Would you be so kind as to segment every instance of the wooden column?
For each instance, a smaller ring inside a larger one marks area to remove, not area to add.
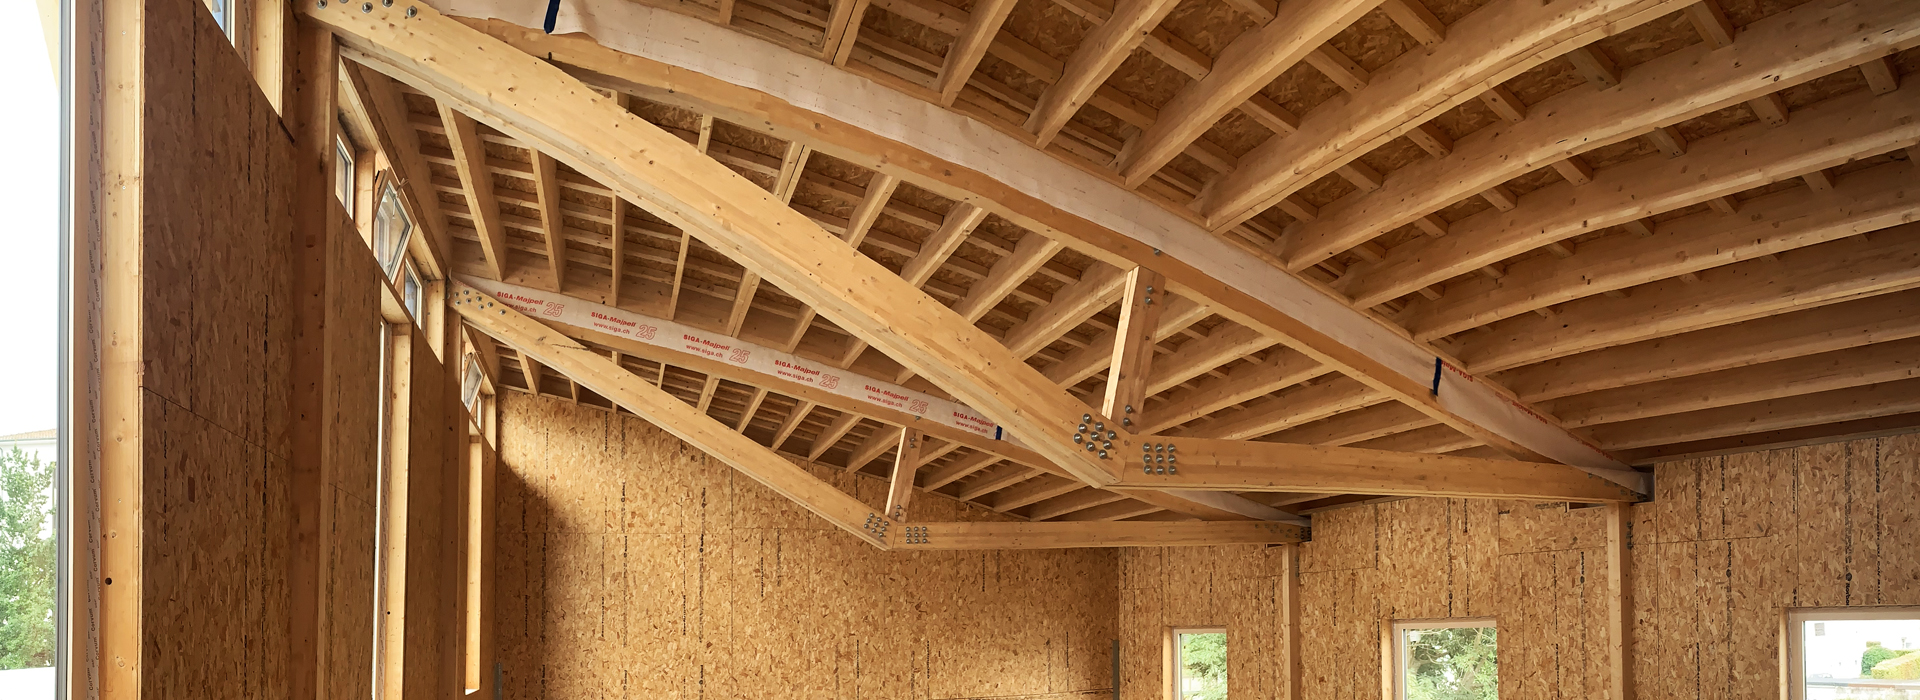
[[[889,494],[884,514],[893,520],[900,522],[906,521],[907,508],[913,493],[915,476],[922,461],[924,435],[918,429],[906,428],[900,435],[897,451],[897,459],[891,476]]]
[[[1607,535],[1606,547],[1607,565],[1608,697],[1612,700],[1633,700],[1633,634],[1632,623],[1634,612],[1629,555],[1631,504],[1611,503],[1606,506],[1605,520]]]
[[[1161,311],[1166,306],[1165,283],[1162,275],[1142,267],[1136,267],[1128,273],[1111,360],[1103,410],[1108,420],[1120,422],[1128,431],[1133,431],[1144,408],[1156,341],[1155,332]]]
[[[325,503],[332,481],[327,462],[331,369],[328,335],[329,304],[328,289],[334,237],[340,235],[345,212],[334,196],[336,100],[338,53],[330,32],[303,21],[294,27],[282,120],[294,144],[292,254],[292,342],[290,346],[289,441],[287,498],[290,512],[288,580],[290,586],[291,650],[288,691],[296,698],[315,697],[321,690],[327,629],[321,582],[327,575],[325,534],[330,516]],[[255,62],[256,75],[264,77],[261,62]]]

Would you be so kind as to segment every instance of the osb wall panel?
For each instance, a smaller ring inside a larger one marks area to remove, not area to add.
[[[456,470],[465,454],[466,439],[465,425],[458,422],[461,410],[452,395],[445,367],[432,350],[426,331],[411,326],[408,451],[404,474],[406,499],[404,533],[405,543],[403,617],[403,697],[445,697],[457,686],[457,660],[462,638],[456,608],[464,577],[461,536],[465,501]]]
[[[1777,625],[1788,606],[1920,605],[1920,435],[1906,435],[1663,464],[1656,469],[1656,501],[1632,507],[1628,570],[1633,592],[1638,697],[1666,699],[1767,698],[1778,693]],[[1606,574],[1604,509],[1490,500],[1412,499],[1316,514],[1311,541],[1300,546],[1303,700],[1371,700],[1381,696],[1380,639],[1384,620],[1492,616],[1500,628],[1500,698],[1512,700],[1606,697]],[[1275,586],[1282,584],[1280,548],[1244,547],[1124,550],[1121,555],[1122,699],[1155,700],[1163,696],[1162,645],[1167,627],[1225,625],[1229,631],[1229,677],[1234,698],[1283,699],[1284,621]]]
[[[371,664],[373,649],[375,548],[378,489],[378,452],[382,355],[378,268],[372,254],[348,223],[328,243],[326,327],[327,357],[331,371],[325,385],[325,462],[323,552],[320,635],[323,642],[321,697],[336,700],[362,700],[372,687]]]
[[[289,589],[286,578],[289,519],[286,457],[288,320],[290,142],[246,66],[200,3],[189,0],[144,1],[140,199],[140,519],[141,691],[146,697],[254,698],[286,694]]]
[[[1779,674],[1775,642],[1780,610],[1790,607],[1892,605],[1920,605],[1920,435],[1910,434],[1663,464],[1656,472],[1658,502],[1636,508],[1633,533],[1636,609],[1642,652],[1636,659],[1642,697],[1735,698],[1776,692]],[[1658,659],[1691,659],[1687,664],[1659,663]]]
[[[1116,558],[1110,551],[980,552],[879,552],[644,421],[550,399],[513,394],[501,397],[501,471],[498,482],[494,621],[506,697],[563,700],[579,698],[883,698],[916,699],[1014,697],[1053,700],[1107,696],[1111,691],[1111,646],[1115,638]],[[979,520],[1000,516],[934,496],[914,503],[911,517],[928,520]],[[816,474],[881,508],[885,483],[818,468]]]

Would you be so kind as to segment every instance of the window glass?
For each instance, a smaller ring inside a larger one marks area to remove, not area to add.
[[[1181,700],[1223,700],[1227,699],[1227,633],[1220,629],[1176,631],[1174,642],[1176,647],[1176,699]]]
[[[1907,608],[1794,614],[1797,639],[1795,697],[1804,700],[1920,700],[1920,609]]]
[[[462,382],[462,402],[467,408],[470,415],[479,416],[477,404],[482,377],[482,373],[476,357],[471,354],[465,355],[466,367]]]
[[[1399,698],[1406,700],[1495,700],[1498,696],[1497,649],[1497,630],[1491,621],[1450,621],[1434,623],[1396,623],[1398,642],[1396,658]]]
[[[394,185],[389,180],[382,189],[374,217],[374,248],[378,263],[390,280],[398,270],[413,227]]]
[[[63,276],[61,252],[71,240],[63,216],[72,179],[61,177],[66,144],[62,131],[58,26],[49,31],[39,12],[58,5],[32,2],[0,2],[0,80],[0,93],[7,95],[8,105],[0,120],[10,137],[9,164],[0,174],[8,215],[6,231],[0,233],[0,258],[6,265],[0,280],[0,324],[10,336],[0,347],[0,365],[8,369],[0,385],[0,697],[9,700],[51,700],[55,697],[59,628],[66,613],[59,590],[61,568],[60,515],[67,492],[59,467],[64,431],[60,397],[68,370],[61,364],[63,338],[86,326],[62,315],[63,289],[73,287]]]
[[[351,150],[344,140],[336,140],[336,153],[335,176],[336,196],[345,208],[348,217],[354,216],[354,188],[355,164]]]
[[[415,266],[409,258],[406,264],[402,291],[405,305],[416,324],[424,326],[425,321],[422,317],[422,303],[423,285]]]

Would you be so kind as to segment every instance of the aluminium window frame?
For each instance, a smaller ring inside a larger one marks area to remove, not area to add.
[[[1920,620],[1920,606],[1850,606],[1846,607],[1818,607],[1786,608],[1782,614],[1781,637],[1778,647],[1782,656],[1781,672],[1787,700],[1805,700],[1806,691],[1804,642],[1802,631],[1809,622],[1880,620]]]
[[[1390,620],[1386,633],[1386,644],[1388,648],[1383,654],[1386,664],[1385,681],[1391,689],[1394,700],[1407,700],[1406,665],[1407,631],[1438,629],[1491,628],[1498,632],[1499,628],[1497,617],[1486,616],[1482,617],[1400,619]],[[1498,667],[1498,662],[1496,657],[1496,672]]]

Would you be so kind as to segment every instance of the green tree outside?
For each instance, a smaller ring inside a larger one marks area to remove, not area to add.
[[[1183,678],[1199,680],[1199,689],[1191,691],[1181,688],[1181,700],[1227,700],[1227,635],[1222,632],[1210,633],[1189,633],[1180,635],[1180,656]]]
[[[41,462],[14,447],[0,454],[0,670],[53,666],[55,657],[54,599],[56,560],[56,543],[50,527],[52,514],[49,502],[55,465]]]
[[[1497,700],[1497,632],[1492,626],[1406,630],[1407,699],[1412,700]]]

